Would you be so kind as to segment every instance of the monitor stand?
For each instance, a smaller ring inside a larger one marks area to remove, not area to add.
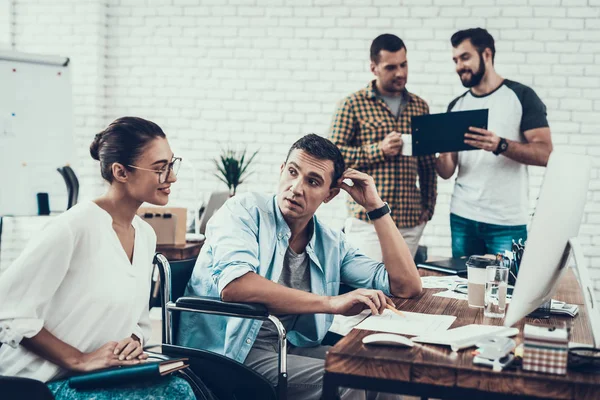
[[[600,306],[597,301],[594,291],[594,284],[589,275],[581,247],[576,236],[568,241],[560,263],[563,267],[563,273],[566,269],[568,260],[572,253],[575,266],[574,271],[579,284],[588,316],[588,320],[593,339],[593,344],[589,345],[581,344],[581,346],[600,348]],[[545,319],[550,318],[551,314],[550,306],[551,304],[551,298],[526,316],[532,318]]]

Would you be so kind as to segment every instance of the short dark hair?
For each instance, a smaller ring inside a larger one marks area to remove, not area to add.
[[[142,153],[146,145],[154,139],[159,137],[163,138],[166,137],[161,128],[156,124],[150,121],[136,117],[123,117],[115,120],[104,130],[96,135],[90,147],[90,155],[96,160],[100,161],[101,173],[102,177],[110,183],[113,181],[112,164],[116,162],[121,164],[126,168],[131,170],[130,165],[134,165],[136,160]]]
[[[304,136],[295,142],[291,147],[286,158],[286,164],[293,150],[302,150],[314,157],[321,160],[331,160],[334,165],[334,170],[332,176],[333,181],[332,182],[331,187],[336,186],[337,182],[342,176],[345,170],[345,163],[341,152],[337,146],[329,140],[313,133]]]
[[[486,48],[490,49],[492,53],[492,64],[495,56],[495,43],[493,38],[491,34],[486,30],[482,28],[470,28],[472,29],[461,30],[453,34],[450,40],[453,47],[455,48],[459,46],[463,41],[469,39],[480,55],[481,55]]]
[[[370,58],[375,64],[379,63],[381,57],[380,52],[383,50],[390,52],[396,52],[402,49],[406,49],[404,42],[398,36],[391,34],[382,34],[373,40],[370,49]]]

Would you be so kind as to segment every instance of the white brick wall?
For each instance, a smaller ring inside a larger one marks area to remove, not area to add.
[[[88,150],[93,136],[105,126],[104,109],[106,100],[105,87],[106,26],[107,14],[105,1],[97,0],[78,1],[74,0],[14,0],[14,33],[15,45],[14,50],[33,53],[67,56],[71,59],[73,93],[74,133],[77,159],[74,168],[78,174],[80,185],[80,196],[92,197],[102,193],[102,184]]]
[[[21,217],[4,217],[2,220],[2,240],[0,243],[0,274],[19,256],[29,240],[55,218],[55,216],[25,216]]]
[[[13,12],[11,0],[0,0],[0,50],[10,50],[11,46],[12,38],[12,12]]]
[[[174,148],[198,172],[200,198],[223,186],[213,176],[212,160],[223,146],[231,144],[260,150],[253,174],[239,190],[271,191],[275,187],[279,167],[290,144],[302,134],[314,132],[325,135],[338,101],[369,82],[368,51],[371,40],[380,33],[391,32],[403,38],[407,44],[410,69],[408,88],[429,101],[432,112],[443,112],[451,99],[464,91],[453,69],[449,39],[456,30],[478,26],[486,27],[497,40],[496,68],[503,76],[532,86],[547,105],[555,148],[594,156],[594,169],[580,237],[600,290],[600,123],[597,116],[600,109],[600,5],[597,0],[388,0],[302,0],[92,0],[85,2],[74,0],[15,0],[15,41],[17,50],[67,55],[73,59],[75,129],[83,197],[93,197],[102,191],[97,169],[86,150],[94,134],[114,118],[123,115],[136,115],[152,119],[165,129]],[[431,254],[450,255],[448,208],[453,183],[440,180],[437,212],[425,232],[423,243],[429,246]],[[172,203],[190,205],[194,198],[191,167],[182,171]],[[340,227],[346,212],[342,196],[319,211],[332,224]],[[544,170],[532,167],[531,200],[533,206]]]

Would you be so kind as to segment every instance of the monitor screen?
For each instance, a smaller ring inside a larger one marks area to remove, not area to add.
[[[554,151],[550,156],[531,224],[528,233],[528,238],[511,301],[505,320],[505,326],[511,326],[551,298],[560,277],[566,268],[569,257],[567,245],[570,239],[578,236],[580,226],[586,201],[591,173],[591,159],[586,156],[562,153]]]

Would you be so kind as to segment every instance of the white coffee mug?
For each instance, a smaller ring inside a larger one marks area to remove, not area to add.
[[[401,134],[401,137],[403,144],[401,152],[401,155],[406,156],[412,156],[413,153],[412,148],[412,135],[410,134]]]

